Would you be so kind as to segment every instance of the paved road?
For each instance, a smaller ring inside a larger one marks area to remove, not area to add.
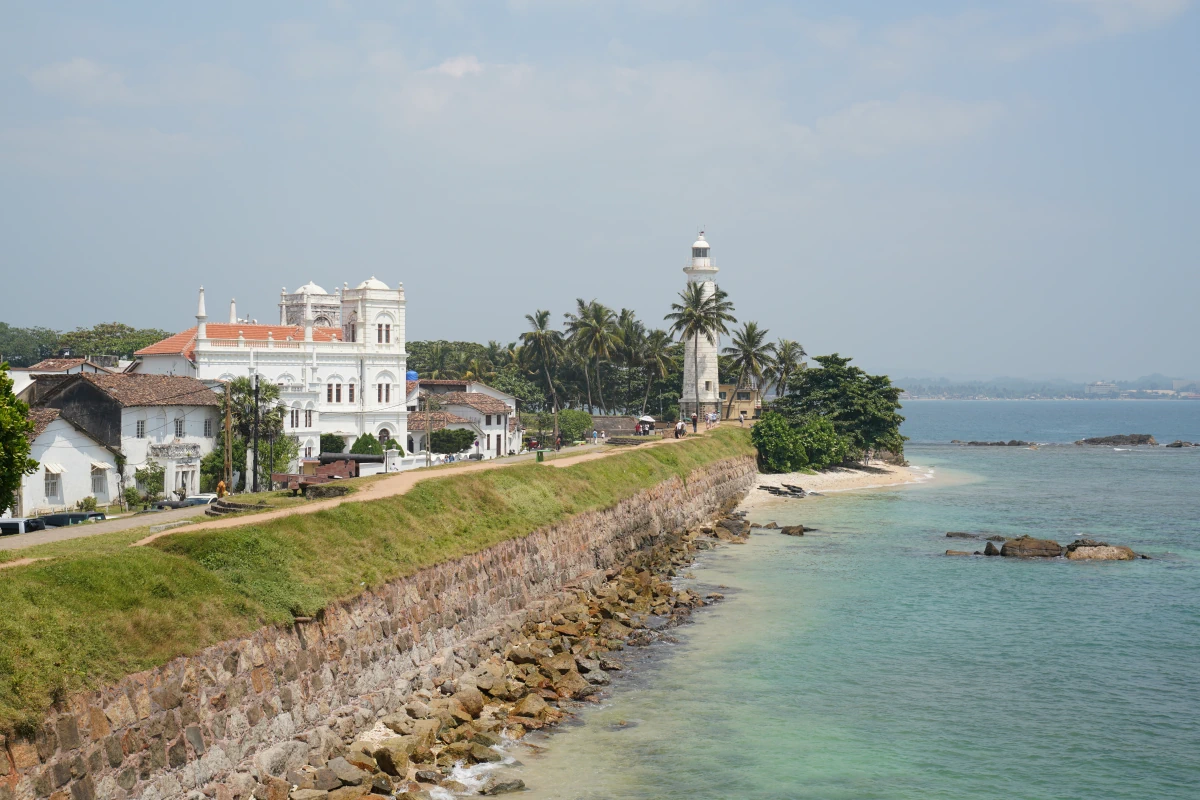
[[[140,527],[203,517],[205,512],[201,506],[134,515],[94,523],[58,528],[52,528],[42,531],[0,537],[0,550],[16,550],[43,544],[110,533]]]

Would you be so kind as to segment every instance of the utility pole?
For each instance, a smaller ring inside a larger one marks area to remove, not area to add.
[[[431,438],[432,430],[432,417],[434,402],[432,395],[427,395],[425,403],[426,411],[426,466],[431,466],[432,462],[431,450],[432,444]],[[418,386],[418,401],[420,398],[420,391]]]
[[[232,492],[232,430],[230,384],[226,384],[225,391],[224,449],[224,479],[227,492]]]
[[[259,402],[259,376],[257,372],[253,375],[253,401],[254,407],[253,430],[253,474],[252,491],[256,493],[259,491],[259,419],[260,415]]]

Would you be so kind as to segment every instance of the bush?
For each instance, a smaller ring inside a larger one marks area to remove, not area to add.
[[[443,454],[457,454],[472,446],[476,438],[476,434],[473,430],[465,429],[454,429],[446,428],[441,430],[434,431],[430,436],[430,444],[432,452]]]
[[[809,468],[821,469],[844,462],[850,454],[851,449],[848,441],[837,433],[832,422],[826,418],[816,417],[808,420],[795,432],[799,442],[804,449]]]
[[[154,462],[148,462],[145,467],[135,471],[135,479],[141,492],[141,500],[146,506],[159,499],[164,491],[164,475],[165,471],[163,466]]]
[[[566,409],[559,412],[559,431],[563,441],[568,442],[577,441],[587,438],[594,426],[593,420],[591,415],[583,411],[575,409]]]
[[[383,455],[384,452],[381,444],[371,433],[364,433],[355,440],[350,450],[350,454],[364,454]]]
[[[123,497],[128,508],[132,509],[141,504],[142,500],[141,494],[137,488],[133,486],[129,486],[124,490]]]
[[[93,496],[87,496],[77,502],[77,506],[79,510],[88,512],[95,511],[97,507],[97,499]]]
[[[761,472],[768,473],[784,473],[793,472],[803,469],[809,465],[806,450],[799,434],[782,415],[768,411],[763,414],[761,418],[751,429],[751,440],[758,451],[758,465]]]
[[[320,437],[320,452],[325,453],[344,453],[346,448],[346,443],[344,438],[336,434],[328,433],[323,433]]]

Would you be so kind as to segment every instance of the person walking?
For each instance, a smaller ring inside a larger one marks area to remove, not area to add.
[[[692,412],[691,418],[693,433],[698,433],[698,415],[696,412]]]
[[[555,444],[555,450],[557,451],[561,450],[562,444],[562,438],[560,434],[556,439]]]
[[[741,410],[739,413],[739,418],[740,424],[743,428],[745,425],[745,417],[746,419],[745,411]]]
[[[598,443],[598,431],[595,429],[593,429],[592,438],[593,436],[593,446],[597,445]]]

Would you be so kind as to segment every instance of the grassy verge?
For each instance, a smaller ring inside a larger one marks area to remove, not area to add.
[[[144,528],[31,548],[22,557],[55,556],[54,560],[0,570],[0,729],[26,728],[39,722],[48,706],[70,693],[104,683],[274,622],[285,622],[427,566],[483,549],[579,513],[608,506],[670,478],[724,458],[754,453],[745,431],[724,430],[668,447],[639,449],[561,469],[530,463],[424,481],[404,495],[341,505],[328,510],[228,528],[176,534],[137,549],[126,546],[146,534]]]

